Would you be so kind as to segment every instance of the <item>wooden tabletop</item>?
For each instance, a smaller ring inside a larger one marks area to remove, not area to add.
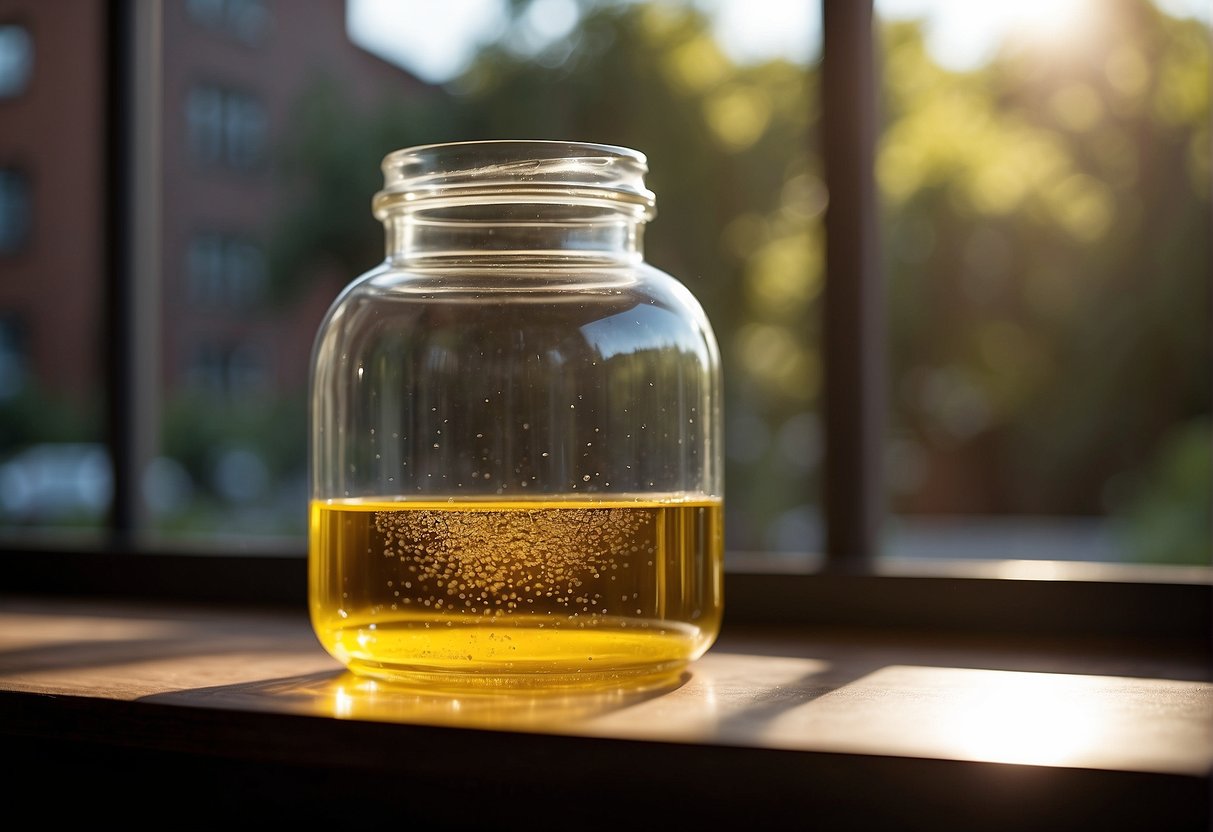
[[[322,651],[302,613],[5,598],[0,600],[0,690],[10,731],[28,737],[48,730],[50,701],[129,703],[133,707],[158,705],[156,714],[211,712],[254,720],[257,713],[308,717],[307,726],[343,722],[486,730],[523,736],[578,737],[691,746],[901,759],[1013,764],[1051,769],[1170,775],[1207,784],[1213,771],[1213,685],[1205,657],[1170,650],[1163,645],[1021,643],[880,633],[727,630],[715,647],[686,673],[655,689],[588,693],[440,695],[354,678]]]

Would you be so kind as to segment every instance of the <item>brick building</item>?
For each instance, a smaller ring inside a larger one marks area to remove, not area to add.
[[[433,94],[433,89],[353,44],[346,33],[344,0],[165,0],[162,5],[161,266],[160,378],[166,395],[192,388],[226,395],[297,390],[304,384],[312,335],[336,288],[331,282],[309,287],[284,309],[264,302],[268,281],[265,245],[272,217],[287,198],[272,163],[295,103],[322,77],[336,84],[353,104],[369,107],[386,98]],[[0,0],[0,404],[29,387],[75,402],[86,402],[99,391],[104,245],[105,4],[92,0]]]

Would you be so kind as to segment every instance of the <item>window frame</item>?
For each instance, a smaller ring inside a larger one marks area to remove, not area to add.
[[[832,195],[826,216],[827,276],[824,298],[826,547],[819,570],[811,571],[807,553],[802,571],[778,574],[732,570],[725,577],[726,623],[923,630],[1067,638],[1105,637],[1179,640],[1208,653],[1213,644],[1213,567],[1129,567],[1041,560],[1009,578],[999,562],[939,564],[931,574],[914,574],[877,558],[884,510],[884,305],[874,172],[877,91],[873,0],[823,0],[822,120],[826,183]],[[306,607],[306,562],[300,541],[237,540],[189,544],[159,541],[146,535],[138,473],[155,452],[147,426],[156,411],[155,365],[144,357],[155,350],[155,328],[145,318],[157,308],[159,158],[153,147],[161,115],[158,78],[160,2],[108,0],[107,123],[106,388],[109,392],[107,443],[113,466],[114,495],[105,538],[88,546],[70,542],[15,540],[3,545],[11,564],[5,580],[9,591]]]

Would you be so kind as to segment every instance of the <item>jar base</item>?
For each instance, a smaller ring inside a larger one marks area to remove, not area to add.
[[[430,690],[458,691],[599,689],[664,684],[678,677],[687,665],[705,650],[709,639],[694,627],[646,626],[644,621],[594,622],[592,626],[559,626],[480,619],[473,623],[439,619],[350,624],[318,631],[327,649],[357,675]]]
[[[675,688],[683,679],[688,662],[682,661],[659,667],[634,668],[623,670],[574,672],[566,673],[537,671],[514,673],[463,671],[410,670],[352,660],[347,666],[350,672],[358,676],[390,684],[393,688],[418,693],[438,694],[499,693],[520,692],[532,695],[547,693],[592,692],[615,690],[636,693]]]

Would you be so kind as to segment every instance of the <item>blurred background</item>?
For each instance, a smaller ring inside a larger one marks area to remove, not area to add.
[[[552,138],[624,144],[647,153],[659,212],[647,235],[648,260],[683,280],[704,304],[721,340],[726,382],[726,524],[731,565],[805,564],[821,545],[823,215],[828,199],[818,150],[820,8],[814,0],[418,0],[164,0],[159,17],[158,132],[150,138],[158,164],[155,279],[148,363],[158,390],[143,440],[153,449],[141,477],[147,532],[162,541],[300,540],[306,529],[306,381],[311,339],[327,306],[346,283],[383,259],[382,229],[369,212],[383,154],[411,144],[484,138]],[[1210,5],[1204,0],[1018,0],[1010,5],[941,0],[878,0],[880,234],[888,295],[887,517],[884,551],[889,558],[1014,558],[1209,565],[1213,502],[1210,102]],[[102,535],[113,488],[104,421],[105,73],[112,38],[97,0],[0,0],[0,527],[5,535]]]

